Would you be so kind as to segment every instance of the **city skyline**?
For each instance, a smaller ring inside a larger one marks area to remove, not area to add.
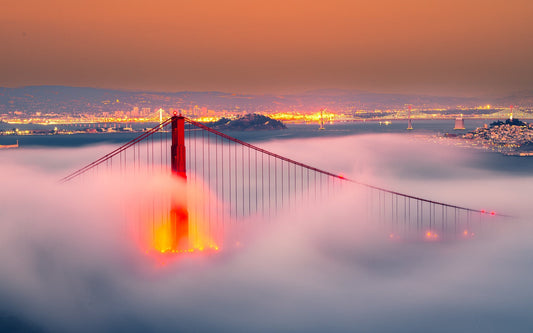
[[[5,50],[2,55],[0,86],[11,87],[54,84],[119,89],[159,91],[200,91],[213,90],[240,93],[288,93],[319,89],[356,89],[379,92],[432,94],[436,95],[481,96],[533,89],[533,66],[529,60],[533,55],[531,36],[533,25],[528,18],[533,10],[531,2],[522,0],[485,2],[481,1],[399,1],[384,0],[365,3],[339,0],[326,2],[282,1],[196,1],[192,2],[160,0],[148,3],[144,1],[79,1],[75,3],[63,0],[41,1],[4,1],[0,13],[0,40]]]

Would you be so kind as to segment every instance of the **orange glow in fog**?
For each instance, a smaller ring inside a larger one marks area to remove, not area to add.
[[[439,235],[436,233],[431,231],[427,231],[425,234],[425,239],[429,241],[435,241],[439,239]]]
[[[222,210],[216,198],[210,192],[202,190],[203,186],[198,180],[195,187],[187,183],[181,178],[173,176],[171,177],[162,177],[149,184],[145,193],[145,197],[136,197],[128,203],[125,209],[131,233],[142,253],[147,254],[159,261],[163,258],[160,254],[203,254],[219,252],[222,247],[224,230],[221,217],[215,213]],[[165,262],[171,259],[164,255]]]
[[[216,242],[214,235],[211,234],[209,229],[205,227],[200,223],[189,223],[189,229],[188,236],[179,237],[173,229],[170,221],[167,221],[154,228],[152,238],[151,249],[161,253],[189,253],[201,251],[218,251],[219,247]]]
[[[388,237],[391,240],[399,240],[400,238],[400,236],[394,233],[390,233]]]
[[[211,213],[210,217],[198,207],[211,200],[211,206],[214,210],[218,208],[212,199],[206,199],[206,194],[198,191],[188,191],[188,203],[184,198],[185,191],[169,193],[163,188],[158,194],[157,200],[141,200],[134,206],[129,207],[126,211],[130,213],[128,217],[132,237],[136,240],[141,252],[148,254],[190,254],[195,253],[200,254],[217,252],[221,250],[224,229],[221,223]]]

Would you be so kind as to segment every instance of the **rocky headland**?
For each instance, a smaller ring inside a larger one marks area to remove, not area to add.
[[[207,126],[219,130],[251,131],[252,130],[277,130],[286,129],[286,126],[282,122],[263,115],[253,113],[251,114],[247,114],[241,117],[235,119],[223,118]]]

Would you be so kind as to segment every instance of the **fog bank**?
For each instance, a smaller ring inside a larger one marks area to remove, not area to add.
[[[456,147],[441,146],[398,135],[362,135],[353,137],[262,142],[262,147],[297,160],[376,185],[437,200],[512,214],[515,218],[488,225],[483,233],[471,240],[451,242],[394,242],[387,238],[385,228],[364,216],[357,203],[366,193],[359,188],[346,187],[337,195],[314,205],[282,212],[271,222],[248,226],[240,235],[241,246],[228,243],[218,253],[207,256],[182,256],[163,264],[142,252],[129,234],[120,204],[140,190],[157,191],[164,181],[140,177],[125,184],[120,179],[104,178],[105,182],[89,179],[59,185],[57,179],[110,149],[109,145],[76,149],[49,149],[0,152],[0,183],[0,329],[16,327],[23,331],[154,331],[321,332],[325,331],[400,332],[530,332],[533,327],[533,292],[529,280],[533,271],[531,209],[529,195],[533,189],[533,175],[519,175],[473,166],[491,162]]]

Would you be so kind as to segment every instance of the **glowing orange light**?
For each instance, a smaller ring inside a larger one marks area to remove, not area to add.
[[[176,247],[174,237],[172,237],[173,231],[170,223],[164,223],[154,230],[152,246],[155,250],[161,253],[188,253],[201,252],[209,250],[218,251],[219,249],[212,236],[208,234],[207,230],[205,230],[197,225],[189,231],[188,239],[179,241],[181,242]]]
[[[202,117],[196,117],[195,120],[199,122],[215,122],[221,119],[221,117],[213,116],[206,116]]]
[[[392,233],[391,232],[388,236],[389,239],[392,240],[400,240],[400,236],[396,234]]]
[[[481,211],[482,214],[486,213],[486,212],[483,208]]]
[[[143,236],[144,242],[143,247],[145,252],[152,255],[181,254],[185,255],[214,252],[220,250],[218,232],[210,227],[193,214],[189,215],[188,229],[186,234],[181,233],[172,222],[172,218],[155,221],[155,225],[152,225],[150,217],[145,219],[150,227],[146,228]]]
[[[495,215],[495,212],[493,211],[491,211],[491,215]]]
[[[439,236],[437,233],[431,231],[427,231],[425,234],[425,238],[428,240],[429,240],[433,241],[438,240]]]

